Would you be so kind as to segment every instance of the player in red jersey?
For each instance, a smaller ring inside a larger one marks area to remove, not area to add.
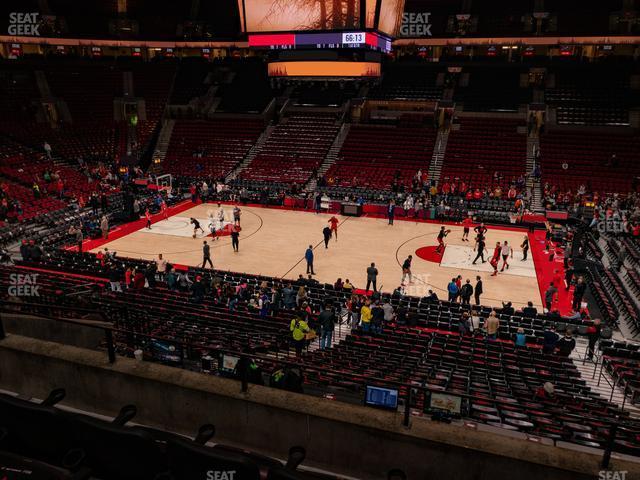
[[[471,216],[466,217],[462,222],[463,228],[463,233],[462,240],[465,241],[469,241],[468,238],[471,226],[473,226],[473,221]]]
[[[491,260],[490,261],[491,266],[493,267],[494,271],[491,276],[496,276],[498,273],[498,266],[500,258],[502,247],[500,243],[501,242],[496,242],[496,246]]]
[[[149,229],[151,229],[151,215],[149,210],[148,207],[145,211],[146,224],[146,228]]]
[[[166,203],[164,200],[162,200],[160,206],[162,214],[165,220],[168,220],[168,211]]]
[[[334,216],[332,216],[328,221],[329,225],[330,223],[330,228],[331,232],[334,237],[336,242],[337,242],[338,234],[337,236],[339,220]]]

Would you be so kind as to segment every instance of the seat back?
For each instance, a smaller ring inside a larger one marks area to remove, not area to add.
[[[63,456],[72,448],[73,441],[69,434],[64,417],[58,410],[50,406],[41,405],[14,397],[0,394],[0,428],[5,429],[7,433],[2,446],[11,452],[39,459],[55,465],[62,465]]]
[[[85,463],[89,465],[96,476],[100,478],[115,478],[123,480],[152,480],[159,474],[167,471],[166,459],[160,448],[151,435],[143,431],[105,422],[91,417],[76,415],[68,415],[70,427],[78,448],[82,449],[86,455]]]
[[[171,439],[167,444],[167,454],[171,476],[175,480],[190,480],[200,478],[209,478],[213,475],[209,472],[220,472],[218,476],[223,477],[222,472],[227,473],[228,478],[239,480],[260,480],[260,470],[257,464],[247,457],[239,453],[235,452],[201,446],[187,440]],[[231,478],[230,472],[235,472]]]

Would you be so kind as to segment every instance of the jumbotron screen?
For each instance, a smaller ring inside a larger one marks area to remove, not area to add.
[[[405,0],[238,0],[240,14],[243,32],[252,33],[311,31],[331,31],[362,30],[367,29],[376,30],[393,37],[398,31],[402,17]]]

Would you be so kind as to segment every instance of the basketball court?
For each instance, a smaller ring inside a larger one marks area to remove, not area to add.
[[[222,235],[215,239],[210,235],[210,217],[218,218],[218,204],[181,205],[167,220],[158,215],[154,216],[152,229],[144,228],[144,221],[125,225],[111,233],[111,240],[91,244],[93,253],[105,247],[123,257],[154,259],[161,253],[172,264],[198,266],[202,264],[202,247],[205,240],[210,244],[213,264],[216,269],[259,274],[293,280],[306,273],[305,251],[310,244],[314,250],[315,280],[333,285],[337,278],[349,279],[356,288],[366,288],[366,267],[373,261],[379,271],[377,288],[389,293],[401,284],[401,264],[408,255],[413,255],[413,282],[406,285],[406,294],[422,296],[431,288],[441,298],[447,299],[446,286],[458,274],[475,284],[475,277],[480,274],[484,285],[483,304],[501,306],[501,302],[509,300],[517,307],[531,301],[540,308],[542,304],[534,255],[523,261],[520,246],[526,234],[525,230],[491,227],[487,233],[487,260],[491,257],[495,243],[507,241],[514,247],[514,256],[508,269],[493,278],[490,263],[471,263],[475,256],[472,230],[469,243],[462,240],[462,226],[448,225],[451,232],[446,239],[447,246],[443,255],[434,252],[441,223],[397,219],[392,227],[382,218],[339,216],[338,239],[332,238],[327,249],[324,245],[322,231],[332,215],[257,206],[242,206],[242,214],[239,253],[233,252],[229,230],[232,220],[232,205],[223,205],[225,216]],[[198,231],[195,239],[190,218],[196,218],[206,233]],[[534,238],[530,237],[533,249]]]

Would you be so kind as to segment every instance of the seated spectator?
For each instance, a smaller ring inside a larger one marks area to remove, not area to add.
[[[567,329],[564,337],[560,339],[557,343],[558,350],[558,354],[566,357],[570,356],[571,352],[575,349],[576,343],[575,339],[572,336],[572,331],[569,329]]]
[[[534,317],[536,316],[538,312],[536,308],[533,305],[532,301],[528,301],[527,306],[522,309],[522,313],[523,313],[525,317]]]
[[[543,347],[542,351],[546,354],[550,354],[555,352],[556,346],[559,339],[558,335],[555,331],[555,326],[549,326],[543,333]]]
[[[525,347],[526,345],[526,336],[523,328],[519,327],[516,334],[515,345],[521,347]]]
[[[513,315],[515,314],[515,310],[512,305],[512,302],[508,301],[509,302],[502,302],[503,308],[501,309],[501,313],[507,315]]]
[[[542,386],[537,389],[535,395],[537,399],[547,400],[551,400],[555,398],[555,389],[554,385],[550,382],[545,382]]]

